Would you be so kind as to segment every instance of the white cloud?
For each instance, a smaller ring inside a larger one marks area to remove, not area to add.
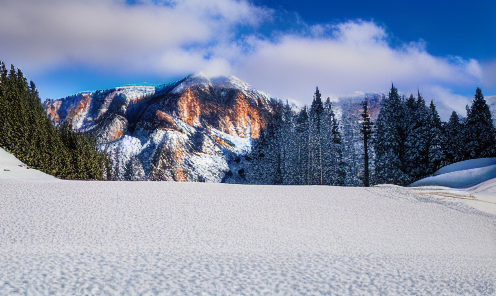
[[[392,80],[401,89],[405,90],[434,85],[475,85],[483,77],[479,63],[474,60],[454,62],[447,58],[435,57],[426,52],[423,42],[406,44],[398,48],[391,47],[387,41],[388,36],[384,29],[372,22],[354,21],[337,25],[330,28],[331,32],[325,37],[286,35],[275,41],[257,40],[256,50],[251,54],[240,59],[240,63],[235,65],[235,73],[241,78],[250,82],[256,87],[283,98],[289,97],[309,103],[316,85],[320,87],[325,96],[342,95],[360,91],[370,92],[386,90]],[[322,36],[322,26],[317,30]]]
[[[387,31],[373,22],[357,20],[332,25],[324,24],[309,26],[298,20],[302,32],[277,32],[277,38],[262,37],[256,33],[239,38],[239,26],[247,27],[256,32],[258,26],[272,20],[272,11],[252,5],[246,0],[141,0],[138,5],[129,5],[123,0],[0,0],[0,58],[6,62],[15,64],[31,77],[62,68],[81,67],[112,74],[137,76],[141,73],[165,79],[202,71],[210,75],[235,75],[257,88],[282,99],[309,104],[317,85],[325,96],[335,97],[361,91],[365,92],[386,91],[392,80],[401,92],[416,91],[417,87],[440,103],[459,111],[463,98],[454,94],[449,90],[458,87],[495,86],[496,62],[481,65],[477,60],[465,60],[459,57],[437,57],[428,53],[422,39],[395,47],[390,45]]]
[[[470,107],[474,96],[467,96],[461,95],[454,93],[452,89],[446,88],[439,86],[428,86],[422,89],[421,94],[426,100],[426,103],[429,104],[432,99],[436,106],[438,112],[442,120],[447,121],[451,115],[452,111],[456,111],[458,115],[466,116],[466,106],[469,105]],[[474,93],[475,95],[475,88]]]
[[[255,26],[271,12],[252,6],[247,1],[221,0],[206,1],[196,0],[185,0],[169,1],[167,5],[150,1],[143,1],[138,5],[129,5],[122,1],[104,0],[100,1],[92,0],[48,0],[44,1],[26,0],[1,0],[0,5],[0,51],[4,60],[15,62],[16,66],[35,71],[42,71],[47,67],[53,68],[76,64],[127,71],[144,70],[151,68],[165,73],[179,69],[176,62],[169,70],[166,65],[161,69],[154,66],[164,56],[178,55],[178,51],[183,51],[179,56],[191,54],[186,48],[193,46],[207,47],[214,43],[229,39],[237,25],[246,25]],[[183,66],[184,69],[191,70],[191,67]]]
[[[485,63],[481,66],[481,70],[483,74],[482,77],[482,86],[487,87],[491,87],[496,88],[496,60],[494,60],[489,62]]]

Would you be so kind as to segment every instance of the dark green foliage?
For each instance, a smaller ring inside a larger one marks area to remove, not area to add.
[[[398,90],[392,85],[389,95],[384,99],[382,108],[378,117],[377,124],[377,130],[375,146],[376,156],[376,180],[379,184],[384,183],[403,185],[409,184],[410,178],[406,172],[405,157],[405,147],[406,137],[404,104],[398,93]]]
[[[362,104],[363,108],[362,117],[362,125],[360,130],[363,135],[364,143],[364,176],[363,183],[365,187],[369,187],[370,184],[369,179],[369,153],[368,149],[369,139],[371,137],[373,124],[372,124],[369,112],[368,111],[368,102],[366,99]]]
[[[28,166],[63,179],[98,180],[103,179],[104,168],[108,161],[106,155],[98,151],[95,141],[88,136],[74,132],[70,126],[64,125],[58,128],[54,127],[48,118],[40,101],[39,95],[35,85],[32,81],[28,84],[21,71],[13,66],[8,74],[4,64],[0,61],[0,147],[7,149]]]
[[[475,96],[471,108],[467,110],[468,114],[464,131],[465,153],[464,159],[487,157],[492,157],[496,156],[496,151],[495,128],[492,121],[492,117],[488,106],[483,96],[481,89],[477,88]]]
[[[464,143],[463,132],[463,124],[461,123],[457,113],[453,111],[448,122],[445,126],[445,138],[446,140],[445,147],[446,163],[450,164],[464,160],[464,145],[461,143]]]
[[[441,121],[433,101],[432,100],[429,109],[429,118],[428,149],[429,147],[428,154],[429,166],[426,174],[431,175],[441,168],[446,165],[446,160],[445,149],[446,141]]]

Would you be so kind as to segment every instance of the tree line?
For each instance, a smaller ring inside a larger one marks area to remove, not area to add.
[[[442,122],[433,101],[427,106],[419,91],[416,99],[412,94],[407,98],[400,96],[393,84],[388,96],[383,96],[380,111],[376,122],[372,122],[369,112],[367,101],[362,102],[361,120],[358,125],[348,123],[349,118],[342,118],[338,121],[329,98],[324,102],[317,87],[310,109],[306,105],[300,110],[294,111],[289,104],[274,103],[275,118],[260,138],[255,140],[251,153],[247,156],[248,162],[247,171],[243,172],[248,183],[260,184],[364,186],[384,183],[406,185],[431,175],[442,167],[459,161],[477,158],[496,156],[496,134],[489,108],[478,87],[471,107],[467,107],[467,116],[463,119],[454,110],[448,122]],[[361,150],[359,159],[352,154],[357,147]],[[356,164],[361,165],[355,173]]]
[[[342,115],[339,121],[330,98],[323,101],[320,91],[316,89],[311,106],[298,110],[278,100],[271,100],[271,108],[275,111],[273,119],[253,143],[251,152],[245,156],[247,168],[240,173],[247,183],[258,184],[364,186],[385,183],[406,185],[430,175],[445,165],[468,159],[496,156],[496,133],[489,108],[479,87],[471,106],[467,106],[467,117],[460,117],[454,110],[448,122],[442,122],[432,100],[428,106],[421,95],[400,96],[393,84],[388,96],[382,96],[380,112],[376,121],[372,123],[367,101],[362,102],[362,110],[359,121]],[[0,146],[12,153],[29,166],[63,179],[112,179],[112,164],[109,157],[98,149],[95,139],[86,134],[74,132],[70,125],[64,124],[55,127],[48,118],[42,105],[35,85],[32,81],[28,83],[21,70],[11,66],[10,72],[0,61]]]
[[[489,107],[486,102],[480,88],[477,88],[472,105],[466,107],[467,116],[463,119],[453,110],[448,122],[442,122],[433,101],[427,106],[419,92],[417,98],[412,95],[407,99],[400,97],[396,88],[392,85],[389,95],[384,100],[376,125],[376,132],[374,143],[376,156],[375,161],[375,183],[389,183],[401,185],[406,185],[433,174],[442,167],[460,161],[478,158],[491,157],[496,157],[496,133]]]
[[[0,146],[10,152],[23,162],[30,167],[62,179],[95,180],[100,180],[104,179],[105,166],[109,164],[106,154],[98,150],[94,139],[84,134],[74,132],[71,126],[64,124],[56,128],[48,118],[42,105],[35,85],[32,81],[28,83],[21,70],[16,68],[12,65],[8,72],[4,63],[0,61]]]

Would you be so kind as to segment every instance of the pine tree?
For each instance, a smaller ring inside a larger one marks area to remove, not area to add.
[[[378,183],[388,183],[402,185],[408,184],[409,180],[408,176],[405,172],[404,159],[403,160],[405,145],[404,141],[405,133],[402,126],[404,116],[403,107],[403,103],[396,88],[392,85],[388,97],[384,99],[382,108],[379,114],[377,122],[377,130],[375,147],[376,157],[376,178]]]
[[[458,115],[454,110],[450,117],[448,122],[445,127],[444,131],[446,142],[445,148],[446,162],[447,164],[451,164],[457,162],[462,161],[464,157],[463,145],[464,141],[463,136],[463,126],[460,122]]]
[[[492,121],[491,113],[480,88],[477,88],[475,96],[471,107],[468,111],[466,122],[464,136],[465,134],[465,159],[471,159],[485,157],[492,157],[496,156],[496,149],[495,128]]]
[[[311,164],[309,168],[310,170],[309,176],[310,180],[310,184],[318,184],[322,185],[324,183],[323,178],[322,153],[322,133],[321,129],[322,123],[322,117],[324,110],[320,92],[317,86],[311,107],[310,112],[310,121],[309,144],[309,163]]]
[[[418,180],[427,176],[430,163],[429,159],[430,135],[430,113],[429,109],[426,105],[424,100],[419,91],[416,102],[414,99],[412,94],[406,103],[405,122],[407,125],[407,137],[405,145],[405,163],[406,171],[411,181]]]
[[[441,120],[436,109],[436,106],[432,100],[430,104],[429,123],[430,127],[429,134],[429,151],[428,155],[429,163],[429,168],[427,174],[430,175],[434,174],[435,172],[446,164],[445,147],[444,147],[446,140],[444,137],[444,132],[442,127]]]
[[[366,99],[362,104],[363,108],[362,117],[362,126],[360,131],[363,135],[364,145],[364,176],[363,183],[365,187],[369,187],[370,184],[369,179],[369,153],[368,149],[369,139],[372,133],[372,124],[369,112],[368,111],[368,102]]]
[[[309,184],[308,176],[309,166],[310,165],[308,161],[309,147],[308,139],[309,137],[309,119],[306,105],[304,106],[298,115],[296,123],[296,129],[297,153],[297,166],[298,170],[297,175],[297,184],[302,185]]]
[[[346,164],[345,164],[343,156],[343,146],[342,139],[340,131],[339,124],[331,108],[331,113],[332,127],[331,131],[333,148],[331,156],[334,162],[333,165],[333,170],[331,176],[330,184],[332,185],[341,186],[345,185],[346,172],[345,169]]]
[[[77,179],[103,179],[103,165],[106,160],[106,155],[98,151],[94,140],[83,134],[76,135],[72,130],[59,130],[55,128],[47,117],[40,100],[38,91],[33,81],[28,83],[21,70],[17,69],[12,65],[9,73],[5,70],[5,65],[0,61],[0,146],[10,151],[18,158],[29,166],[60,178]],[[63,141],[72,138],[75,146],[71,148],[71,141]],[[74,160],[77,160],[76,166]]]

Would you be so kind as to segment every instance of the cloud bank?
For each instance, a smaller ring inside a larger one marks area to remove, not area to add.
[[[319,86],[325,96],[340,96],[360,91],[367,92],[386,91],[392,81],[402,92],[414,92],[419,87],[443,105],[461,111],[471,98],[457,95],[450,96],[452,87],[495,86],[494,71],[496,63],[482,64],[475,60],[456,57],[437,57],[429,54],[422,40],[393,47],[388,41],[390,37],[386,29],[371,21],[355,20],[332,25],[324,24],[309,27],[301,22],[301,30],[281,31],[263,35],[258,28],[273,21],[274,10],[258,7],[244,0],[195,0],[139,1],[135,4],[114,0],[1,0],[0,5],[0,58],[36,76],[50,70],[84,67],[99,72],[137,77],[144,73],[165,79],[202,71],[210,75],[234,75],[280,99],[293,99],[305,104],[310,104],[315,86]]]

